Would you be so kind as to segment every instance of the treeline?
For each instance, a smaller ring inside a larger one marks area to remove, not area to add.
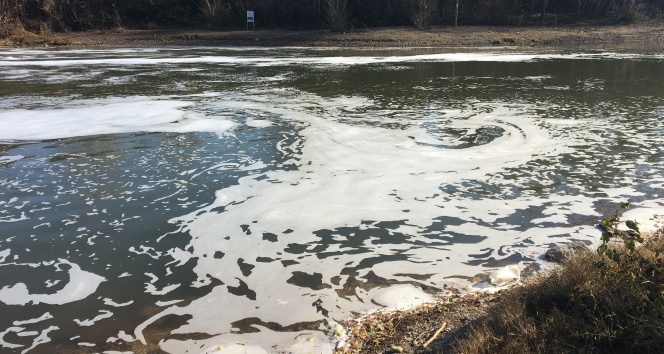
[[[387,26],[415,26],[423,29],[433,25],[451,25],[458,21],[459,25],[471,25],[475,24],[496,25],[559,24],[591,20],[609,22],[632,22],[644,17],[657,17],[664,11],[664,0],[0,0],[0,26],[19,24],[30,31],[73,31],[110,28],[203,27],[214,29],[226,29],[243,28],[246,23],[246,10],[254,10],[257,28],[304,29],[331,28],[340,31],[351,27],[357,28]]]

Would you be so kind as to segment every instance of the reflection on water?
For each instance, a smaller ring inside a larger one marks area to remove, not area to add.
[[[595,220],[625,199],[647,208],[664,208],[664,84],[657,75],[664,70],[664,58],[656,52],[488,52],[440,53],[419,51],[231,50],[209,49],[12,50],[2,54],[0,77],[0,196],[0,345],[6,350],[103,352],[161,348],[173,352],[233,347],[242,341],[245,350],[296,351],[330,349],[323,330],[327,322],[389,304],[390,290],[434,292],[453,278],[463,279],[485,270],[533,260],[553,243],[578,240],[596,243]]]

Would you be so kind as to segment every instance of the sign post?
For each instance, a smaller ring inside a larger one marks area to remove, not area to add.
[[[254,11],[247,11],[247,30],[249,30],[249,23],[252,23],[252,27],[254,31],[255,29],[255,24],[254,15]]]

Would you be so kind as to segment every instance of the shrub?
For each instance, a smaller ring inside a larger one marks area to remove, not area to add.
[[[419,29],[428,29],[432,24],[437,14],[437,0],[412,0],[412,19],[415,26]]]
[[[574,352],[597,353],[659,353],[664,345],[664,278],[664,229],[655,233],[645,241],[641,247],[635,247],[641,237],[636,223],[628,222],[629,231],[618,230],[619,217],[617,213],[601,222],[604,233],[598,254],[587,252],[574,257],[548,276],[537,278],[530,284],[508,290],[485,319],[473,327],[469,334],[457,343],[456,351],[466,353],[561,353]]]
[[[331,26],[332,30],[337,31],[342,31],[346,29],[348,24],[348,17],[347,0],[325,0],[325,5],[326,17],[327,23]]]

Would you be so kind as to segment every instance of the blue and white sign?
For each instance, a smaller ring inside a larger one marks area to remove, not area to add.
[[[253,23],[254,21],[254,11],[247,11],[247,22]]]

